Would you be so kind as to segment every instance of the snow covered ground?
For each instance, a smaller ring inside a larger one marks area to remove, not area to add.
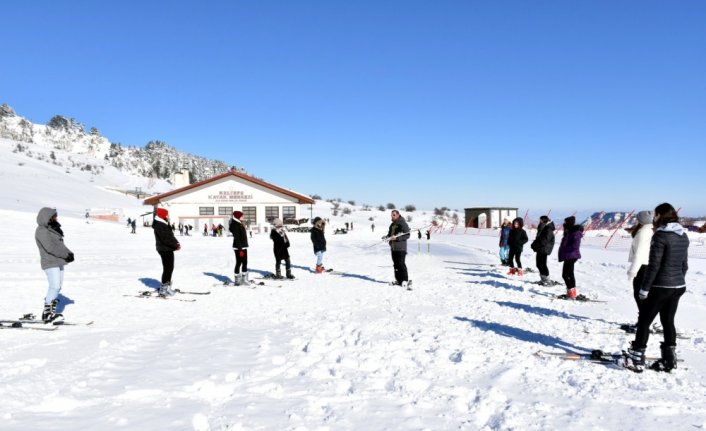
[[[329,244],[324,264],[342,273],[317,275],[311,271],[315,261],[308,234],[290,233],[295,281],[272,282],[254,289],[219,285],[232,276],[234,260],[229,237],[179,237],[184,249],[176,253],[175,287],[185,290],[211,290],[211,295],[177,295],[195,302],[140,298],[131,296],[158,285],[161,269],[151,230],[139,227],[135,236],[122,224],[104,222],[84,223],[82,209],[87,206],[120,206],[127,216],[142,209],[138,200],[96,188],[95,184],[48,173],[38,164],[35,177],[18,180],[11,161],[0,165],[4,184],[0,206],[0,318],[16,318],[26,313],[40,314],[46,284],[33,238],[36,213],[42,205],[57,206],[68,246],[75,252],[76,261],[67,267],[61,308],[69,322],[95,322],[89,326],[62,327],[55,331],[0,330],[0,429],[5,430],[428,430],[551,430],[555,429],[628,430],[681,430],[706,428],[706,335],[703,320],[706,304],[706,259],[691,259],[687,290],[677,314],[677,328],[691,339],[678,341],[682,367],[671,375],[647,371],[640,375],[613,366],[536,356],[537,350],[586,352],[598,348],[616,353],[627,346],[631,336],[601,332],[635,319],[635,307],[626,277],[627,251],[586,247],[576,269],[579,292],[607,303],[576,303],[551,299],[564,288],[545,288],[529,282],[539,280],[536,273],[513,279],[492,264],[496,262],[497,238],[472,235],[438,235],[409,242],[408,265],[415,289],[411,293],[386,284],[394,277],[388,248],[379,239],[385,232],[389,213],[355,211],[350,217],[356,229],[345,235],[326,234]],[[254,234],[249,251],[251,278],[273,270],[272,246],[267,234]],[[561,279],[555,252],[549,262],[553,279]],[[659,336],[651,336],[648,355],[658,355]],[[529,251],[522,257],[526,267],[534,267],[534,255]],[[422,215],[417,212],[411,226],[423,226]],[[366,217],[377,216],[375,233]],[[323,203],[313,214],[326,216]],[[341,218],[332,218],[332,225],[342,225]]]

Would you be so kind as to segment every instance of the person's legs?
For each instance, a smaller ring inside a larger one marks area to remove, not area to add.
[[[44,270],[47,277],[48,283],[48,288],[44,303],[49,306],[58,296],[60,292],[63,285],[64,267],[62,266],[60,267],[48,268]]]

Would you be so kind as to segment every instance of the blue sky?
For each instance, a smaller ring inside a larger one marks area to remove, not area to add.
[[[515,206],[535,212],[646,209],[668,200],[686,215],[706,215],[703,157],[706,144],[706,7],[705,1],[304,1],[26,1],[4,2],[0,19],[0,100],[34,122],[45,123],[57,113],[98,128],[112,142],[138,146],[160,139],[179,149],[234,164],[267,181],[305,193],[371,204],[414,205],[421,210],[436,207]]]

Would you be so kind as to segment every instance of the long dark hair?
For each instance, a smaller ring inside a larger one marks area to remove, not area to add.
[[[655,224],[655,229],[661,227],[665,226],[669,223],[679,223],[679,217],[676,210],[671,204],[667,203],[662,203],[655,208],[655,217],[660,216]]]
[[[636,236],[639,231],[644,225],[638,222],[631,228],[629,230],[630,233],[632,238],[633,238]]]

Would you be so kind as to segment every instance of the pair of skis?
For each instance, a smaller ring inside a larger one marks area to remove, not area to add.
[[[122,295],[126,297],[151,298],[167,300],[185,302],[195,302],[195,299],[188,299],[176,298],[173,296],[164,296],[158,295],[156,291],[148,290],[150,291],[143,291],[136,295]],[[201,295],[206,295],[210,294],[210,291],[186,291],[179,289],[175,289],[176,294]]]
[[[619,328],[612,328],[595,331],[592,331],[586,328],[584,330],[585,333],[612,334],[633,334],[637,331],[633,329],[632,325],[625,324],[620,326]],[[653,325],[650,329],[650,334],[663,334],[663,330],[657,328]],[[676,338],[678,339],[688,340],[692,338],[682,333],[677,333]]]
[[[566,360],[579,361],[588,361],[594,363],[609,365],[613,365],[626,370],[629,368],[624,367],[622,361],[625,356],[623,353],[607,353],[597,348],[589,353],[567,352],[559,352],[540,350],[535,352],[535,356],[542,357],[554,357]],[[661,359],[657,357],[645,357],[646,364],[645,369],[650,369],[650,363]],[[677,360],[677,362],[683,362],[683,360]]]
[[[18,329],[33,330],[52,331],[57,329],[61,326],[91,326],[95,321],[83,322],[85,323],[75,322],[70,322],[63,320],[59,321],[47,322],[37,319],[34,314],[28,313],[17,319],[12,319],[0,320],[0,329]]]

